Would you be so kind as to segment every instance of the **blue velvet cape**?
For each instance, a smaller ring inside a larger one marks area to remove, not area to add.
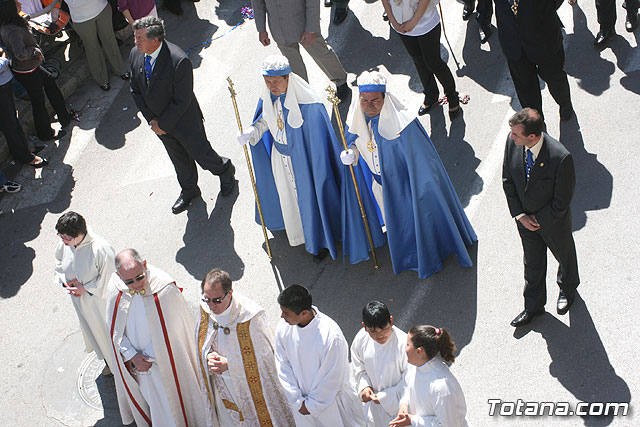
[[[393,140],[384,139],[378,132],[379,115],[370,119],[379,152],[381,168],[380,180],[382,185],[387,234],[394,273],[409,270],[417,271],[420,278],[425,278],[441,270],[443,260],[452,253],[456,255],[461,265],[465,267],[472,267],[472,261],[466,248],[478,239],[468,220],[453,186],[440,158],[427,133],[416,118],[401,133],[399,137]],[[375,201],[370,186],[373,176],[364,159],[360,158],[358,165],[363,171],[365,180],[369,183],[367,197]],[[354,144],[357,136],[347,132],[348,145]]]
[[[337,259],[336,241],[343,240],[343,252],[352,264],[369,258],[369,248],[351,178],[344,173],[348,171],[338,158],[341,148],[331,125],[329,117],[323,103],[299,104],[304,122],[300,128],[291,128],[287,122],[289,109],[283,108],[287,146],[278,144],[276,149],[290,156],[295,179],[306,249],[310,254],[318,254],[320,249],[327,248],[332,258]],[[271,152],[274,140],[269,130],[256,145],[251,147],[252,158],[256,179],[256,183],[266,227],[272,231],[285,229],[281,208],[271,166]],[[379,228],[374,226],[374,245],[379,246],[384,244],[384,236]],[[255,113],[254,123],[262,117],[262,100],[260,100]],[[375,219],[375,205],[368,199],[368,209]],[[256,222],[260,225],[260,219],[256,209]]]

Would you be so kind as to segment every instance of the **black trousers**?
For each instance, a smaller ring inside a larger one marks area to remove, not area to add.
[[[615,26],[616,18],[616,0],[596,0],[595,2],[597,11],[597,15],[601,30],[613,31]],[[627,16],[633,16],[638,13],[640,2],[639,0],[626,0]]]
[[[492,0],[478,0],[477,9],[476,8],[476,0],[464,0],[465,5],[465,9],[472,11],[476,9],[477,13],[476,18],[479,23],[483,24],[490,25],[493,13],[493,5]]]
[[[178,131],[171,134],[159,135],[174,166],[179,184],[180,184],[182,197],[190,199],[199,196],[201,193],[197,184],[198,176],[196,162],[204,169],[209,171],[215,175],[223,175],[228,171],[231,165],[231,161],[227,158],[219,156],[211,146],[206,136],[203,122],[199,121],[195,129],[188,129],[185,134]]]
[[[450,108],[454,108],[459,105],[459,100],[454,78],[448,66],[442,59],[440,55],[440,46],[441,24],[438,24],[435,28],[426,34],[419,36],[407,36],[400,33],[400,37],[405,47],[412,59],[415,65],[424,90],[425,98],[425,102],[427,106],[437,101],[439,97],[439,90],[436,82],[436,78],[441,84],[449,102]]]
[[[0,130],[4,133],[11,154],[14,159],[23,163],[29,163],[34,160],[34,155],[30,151],[23,131],[16,115],[16,111],[12,85],[12,80],[7,83],[0,86]]]
[[[575,245],[571,230],[571,220],[563,223],[546,232],[541,229],[535,232],[530,231],[518,224],[518,229],[522,242],[524,254],[524,265],[525,287],[524,291],[525,305],[525,310],[534,311],[545,307],[547,296],[546,284],[547,264],[547,249],[549,249],[559,264],[557,276],[557,283],[564,292],[570,294],[574,292],[580,283]]]
[[[54,137],[54,132],[51,126],[50,117],[45,104],[45,93],[56,113],[61,124],[65,126],[70,123],[72,118],[67,109],[63,96],[50,73],[40,66],[32,72],[26,74],[18,73],[14,73],[15,78],[23,85],[29,95],[32,107],[37,136],[42,140],[46,140]]]
[[[538,79],[538,75],[545,81],[553,98],[559,106],[571,106],[570,89],[566,73],[563,69],[564,65],[564,50],[562,45],[556,55],[550,56],[552,59],[544,63],[535,63],[529,60],[523,51],[520,59],[517,62],[507,58],[509,68],[519,101],[523,108],[527,107],[536,109],[543,116],[541,91]]]

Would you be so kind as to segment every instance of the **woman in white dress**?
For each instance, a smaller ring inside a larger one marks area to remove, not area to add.
[[[105,296],[109,279],[115,270],[114,257],[114,251],[110,244],[100,237],[95,235],[88,231],[84,218],[78,213],[70,211],[61,216],[56,225],[57,234],[61,239],[55,254],[56,262],[54,282],[57,286],[61,286],[69,293],[78,317],[85,341],[86,352],[95,351],[98,358],[105,361],[107,365],[103,371],[103,375],[110,374],[108,357],[110,341],[107,329],[105,312],[106,304]]]
[[[462,388],[447,366],[446,362],[452,363],[455,359],[454,352],[456,347],[448,332],[444,329],[426,325],[411,327],[407,337],[406,353],[409,365],[405,379],[406,387],[399,406],[398,416],[389,425],[393,427],[408,426],[430,426],[469,427],[466,418],[466,404]]]

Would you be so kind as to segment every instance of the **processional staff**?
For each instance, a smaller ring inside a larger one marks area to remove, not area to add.
[[[379,269],[379,267],[369,226],[366,214],[357,183],[353,165],[349,165],[352,180],[355,190],[361,214],[370,246],[375,269]],[[336,94],[336,90],[329,86],[325,90],[330,94],[327,98],[332,104],[338,125],[341,139],[344,150],[348,150],[343,125],[338,107],[340,100]]]
[[[246,161],[252,185],[263,232],[268,255],[270,259],[272,259],[272,255],[262,211],[253,170],[251,163],[247,146],[245,144],[243,147]],[[236,98],[237,93],[235,92],[233,83],[230,77],[226,77],[229,85],[228,88],[230,92],[237,121],[238,129],[242,134],[243,129],[237,105]]]

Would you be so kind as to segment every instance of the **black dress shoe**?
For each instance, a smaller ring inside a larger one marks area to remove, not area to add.
[[[632,15],[628,14],[626,19],[625,26],[627,32],[632,32],[637,28],[638,24],[638,14],[637,12]]]
[[[563,106],[560,106],[559,113],[561,121],[566,121],[570,120],[573,116],[574,115],[574,111],[571,104]]]
[[[559,315],[563,315],[567,313],[574,300],[575,292],[568,294],[561,290],[558,297],[557,306],[557,312]]]
[[[482,44],[486,43],[492,34],[492,29],[490,25],[486,25],[482,24],[481,23],[479,31],[480,39],[481,44]]]
[[[348,8],[336,8],[335,10],[333,22],[334,25],[338,25],[345,21],[347,17],[348,13]]]
[[[327,7],[332,7],[333,5],[333,1],[331,0],[324,0],[324,6]]]
[[[345,83],[337,87],[336,94],[336,95],[339,99],[341,103],[348,100],[352,93],[351,90],[346,82]]]
[[[108,82],[103,85],[100,85],[100,88],[104,91],[109,91],[111,87],[109,83]]]
[[[126,72],[120,76],[122,80],[129,80],[131,76],[132,75],[128,72]]]
[[[60,129],[58,132],[53,134],[52,136],[47,139],[39,139],[42,141],[49,141],[59,139],[64,137],[67,133],[64,129]]]
[[[221,180],[220,189],[220,194],[224,197],[230,195],[235,187],[236,183],[235,176],[235,169],[234,165],[230,163],[229,168],[223,175],[220,175],[220,182]]]
[[[513,319],[510,326],[517,327],[524,326],[532,321],[534,317],[539,316],[545,313],[544,307],[540,309],[535,311],[529,311],[525,310]]]
[[[597,34],[595,39],[594,40],[594,44],[596,47],[600,47],[604,45],[606,42],[614,33],[612,30],[607,30],[601,29]]]
[[[315,263],[319,263],[323,261],[329,254],[329,252],[327,248],[321,248],[316,256],[315,254],[313,258]]]
[[[462,19],[465,21],[467,21],[472,17],[473,13],[473,9],[469,10],[465,4],[465,6],[463,10]]]
[[[186,198],[181,194],[176,201],[172,207],[172,213],[174,214],[178,214],[186,210],[187,208],[190,204],[193,199],[194,198]]]

